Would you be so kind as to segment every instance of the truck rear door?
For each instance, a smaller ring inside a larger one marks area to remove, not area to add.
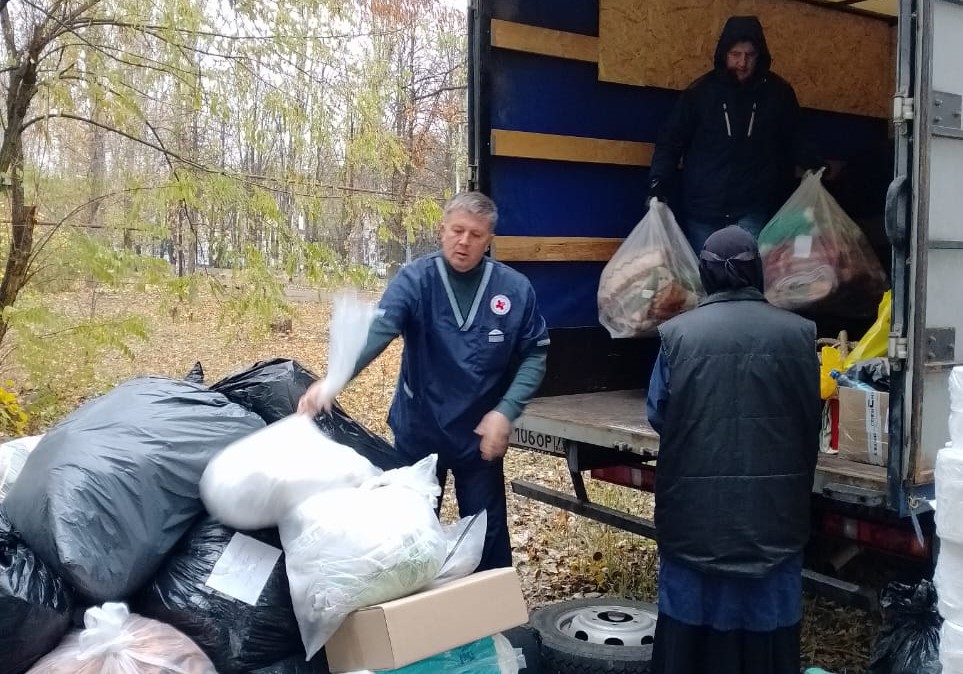
[[[891,403],[891,437],[903,441],[891,443],[890,474],[891,502],[904,513],[918,508],[922,498],[931,494],[936,453],[948,439],[948,377],[950,369],[961,362],[963,351],[963,138],[963,66],[963,3],[958,0],[902,0],[900,4],[899,79],[894,115],[897,128],[897,176],[888,195],[887,229],[894,246],[894,320],[889,353],[895,364],[905,363],[905,369],[895,375]]]

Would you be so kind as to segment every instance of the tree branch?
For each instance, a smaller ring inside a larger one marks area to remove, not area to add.
[[[18,54],[15,41],[15,37],[13,28],[6,5],[7,4],[4,0],[0,0],[3,4],[0,7],[0,23],[2,27],[5,45],[13,61],[17,61]],[[14,65],[11,70],[17,69]]]

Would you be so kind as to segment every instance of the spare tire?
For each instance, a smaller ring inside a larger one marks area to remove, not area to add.
[[[652,646],[658,609],[653,604],[616,598],[596,598],[564,601],[537,609],[531,616],[531,625],[539,633],[543,671],[553,674],[591,674],[597,672],[615,672],[625,674],[647,673],[651,671]]]

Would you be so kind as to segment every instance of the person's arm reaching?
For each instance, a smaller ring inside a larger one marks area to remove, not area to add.
[[[474,431],[481,437],[480,447],[482,457],[486,460],[495,460],[504,456],[507,450],[512,424],[520,415],[537,391],[544,377],[546,369],[548,346],[534,346],[522,360],[508,389],[495,409],[486,414]]]

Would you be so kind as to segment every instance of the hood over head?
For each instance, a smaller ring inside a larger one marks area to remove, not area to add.
[[[702,282],[707,294],[752,287],[764,292],[764,278],[761,258],[756,240],[748,231],[737,225],[731,225],[714,233],[707,239],[703,249],[699,255],[699,269]]]
[[[765,37],[763,28],[757,16],[733,16],[728,19],[719,38],[714,57],[714,64],[717,71],[726,73],[726,55],[733,46],[740,42],[750,42],[755,46],[759,53],[756,69],[752,79],[756,80],[766,75],[770,70],[772,58]]]

